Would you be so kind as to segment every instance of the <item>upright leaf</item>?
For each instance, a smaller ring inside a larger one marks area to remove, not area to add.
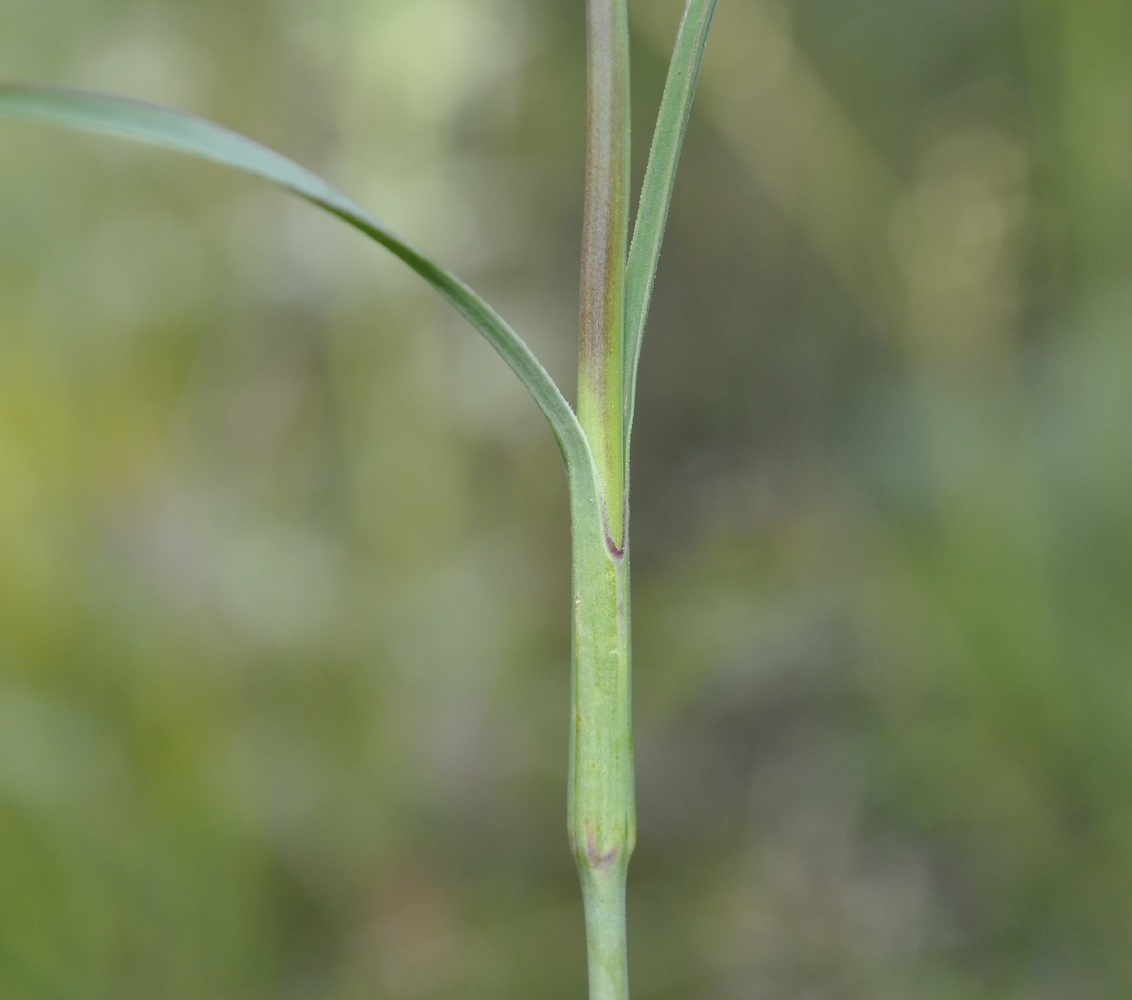
[[[707,36],[717,0],[688,0],[677,36],[659,111],[642,188],[625,275],[624,406],[624,429],[626,454],[628,450],[635,405],[636,385],[643,333],[678,164]]]

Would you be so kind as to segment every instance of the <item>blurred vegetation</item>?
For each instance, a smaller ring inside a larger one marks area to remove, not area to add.
[[[629,908],[637,998],[1122,1000],[1132,994],[1132,345],[1132,9],[1125,0],[724,0],[708,52],[645,349],[635,445],[634,524],[640,821]],[[585,987],[580,907],[565,836],[568,562],[564,489],[553,443],[535,408],[480,339],[410,273],[313,209],[231,175],[135,147],[8,123],[0,126],[0,995],[6,998],[217,998],[579,998]],[[183,106],[245,131],[323,172],[479,287],[571,386],[584,112],[581,0],[99,0],[58,5],[2,0],[1,75],[107,89]],[[639,173],[679,8],[678,0],[633,3]]]

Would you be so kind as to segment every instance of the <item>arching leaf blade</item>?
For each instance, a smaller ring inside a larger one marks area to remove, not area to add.
[[[317,175],[284,156],[226,128],[190,114],[122,97],[23,84],[0,83],[0,115],[124,137],[177,151],[235,169],[283,187],[346,222],[392,252],[437,290],[488,340],[528,390],[552,428],[572,478],[592,475],[590,451],[572,410],[545,369],[523,341],[486,301],[465,283],[385,227],[362,206]]]
[[[642,187],[625,274],[625,303],[624,428],[627,455],[635,405],[636,385],[643,334],[679,159],[706,42],[717,0],[687,0],[669,67]]]

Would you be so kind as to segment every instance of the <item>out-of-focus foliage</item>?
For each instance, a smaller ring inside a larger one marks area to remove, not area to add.
[[[637,997],[1120,1000],[1132,994],[1132,64],[1132,9],[1125,0],[792,0],[723,0],[709,46],[645,346],[633,462],[640,825],[629,905]],[[569,998],[585,990],[580,908],[564,835],[569,559],[563,482],[550,432],[490,349],[405,269],[310,208],[231,175],[133,147],[8,123],[0,125],[0,996],[39,998]],[[581,0],[92,0],[83,4],[3,0],[0,75],[109,89],[179,105],[239,128],[323,172],[480,288],[531,342],[561,382],[571,385],[583,118]],[[679,3],[634,0],[636,125],[642,163]]]

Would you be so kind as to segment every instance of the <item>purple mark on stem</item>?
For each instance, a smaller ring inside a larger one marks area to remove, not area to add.
[[[592,827],[587,822],[586,837],[586,855],[588,864],[591,869],[601,870],[613,867],[620,855],[620,848],[612,847],[604,851],[599,851]]]
[[[622,533],[623,544],[618,546],[613,537],[609,521],[607,508],[604,499],[601,501],[602,521],[604,538],[607,549],[613,558],[619,560],[625,557],[625,540],[627,533],[627,524],[623,524]]]

